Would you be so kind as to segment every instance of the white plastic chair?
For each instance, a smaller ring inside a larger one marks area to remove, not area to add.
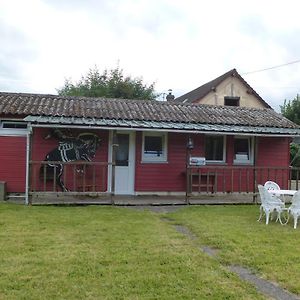
[[[280,186],[275,182],[271,181],[266,181],[264,185],[264,186],[268,191],[273,190],[280,190]],[[275,197],[281,199],[280,196],[272,194],[270,195],[273,197]],[[282,194],[281,198],[282,196],[282,201],[286,202],[285,201],[285,200]]]
[[[293,217],[294,221],[294,229],[296,229],[297,225],[298,218],[300,217],[300,191],[297,191],[293,196],[292,200],[292,204],[291,205],[288,209],[289,214]]]
[[[282,225],[284,224],[281,219],[281,213],[285,210],[286,210],[284,202],[279,199],[280,198],[274,197],[272,196],[264,186],[258,184],[258,188],[261,200],[260,213],[260,215],[258,221],[260,221],[263,215],[263,212],[266,216],[266,226],[269,222],[270,214],[275,213],[277,213],[277,217],[276,222],[279,220]]]
[[[268,190],[280,190],[280,188],[278,184],[272,181],[266,181],[264,185],[264,187]]]

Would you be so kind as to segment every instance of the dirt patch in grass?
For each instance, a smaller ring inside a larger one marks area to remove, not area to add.
[[[128,208],[138,210],[147,210],[158,213],[167,213],[174,212],[187,206],[185,205],[142,205],[134,206],[136,205],[131,205],[129,206],[125,206],[125,208]]]

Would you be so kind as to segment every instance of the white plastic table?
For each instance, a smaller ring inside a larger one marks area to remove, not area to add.
[[[281,196],[292,196],[298,191],[296,190],[285,190],[279,189],[281,190],[268,190],[268,192],[274,195]],[[286,215],[285,217],[285,221],[283,222],[282,223],[281,216],[279,216],[279,220],[282,225],[286,225],[287,224],[289,220],[289,215],[287,207],[286,209],[285,207],[284,211]],[[284,198],[283,200],[285,200]]]

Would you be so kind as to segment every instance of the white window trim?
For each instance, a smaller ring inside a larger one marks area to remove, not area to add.
[[[252,137],[238,136],[234,136],[234,139],[246,139],[248,140],[249,150],[248,148],[249,154],[249,159],[247,160],[241,160],[235,159],[235,152],[234,155],[233,164],[238,165],[249,165],[253,164],[254,160],[254,138]]]
[[[17,121],[11,120],[1,120],[0,123],[0,136],[26,136],[30,131],[29,127],[28,127],[28,123],[24,122]],[[27,126],[26,128],[7,128],[3,125],[5,124],[26,124]]]
[[[29,125],[25,122],[9,121],[2,120],[1,122],[1,126],[0,126],[2,129],[17,130],[27,130],[28,126]],[[13,124],[18,125],[16,124],[21,125],[19,124],[24,125],[27,127],[21,128],[14,128],[6,127],[5,124]]]
[[[222,164],[226,163],[226,136],[223,136],[223,159],[221,160],[210,160],[206,159],[206,163],[211,164],[209,163],[219,164],[217,163]],[[220,135],[216,135],[210,134],[212,135],[206,135],[205,137],[213,136],[216,137]]]
[[[153,163],[162,162],[167,162],[167,157],[168,149],[167,144],[168,146],[168,136],[166,132],[143,132],[142,141],[142,162],[155,162]],[[163,139],[163,155],[159,156],[155,156],[145,155],[144,151],[145,143],[145,137],[148,136],[155,136],[162,137]]]

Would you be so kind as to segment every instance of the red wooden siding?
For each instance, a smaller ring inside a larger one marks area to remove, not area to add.
[[[165,192],[172,191],[184,191],[186,183],[185,182],[186,148],[186,135],[178,133],[168,133],[168,162],[158,163],[145,163],[141,162],[142,138],[142,133],[138,131],[136,139],[136,161],[135,184],[135,191],[161,191]]]
[[[26,170],[26,137],[5,136],[0,136],[0,158],[1,162],[0,173],[0,181],[5,181],[7,185],[7,192],[25,192]]]
[[[256,164],[258,167],[263,166],[267,166],[271,168],[268,170],[261,170],[257,175],[257,184],[264,184],[265,181],[270,180],[277,182],[283,189],[288,189],[288,181],[290,174],[288,170],[290,159],[290,153],[289,153],[291,138],[271,138],[265,137],[258,139],[258,149],[257,160]],[[276,169],[272,169],[272,167],[276,167]],[[277,169],[280,168],[282,167],[282,169]]]
[[[256,165],[259,166],[268,166],[279,167],[277,166],[284,167],[288,167],[290,158],[289,150],[290,138],[283,138],[259,137],[258,140],[258,151]]]

